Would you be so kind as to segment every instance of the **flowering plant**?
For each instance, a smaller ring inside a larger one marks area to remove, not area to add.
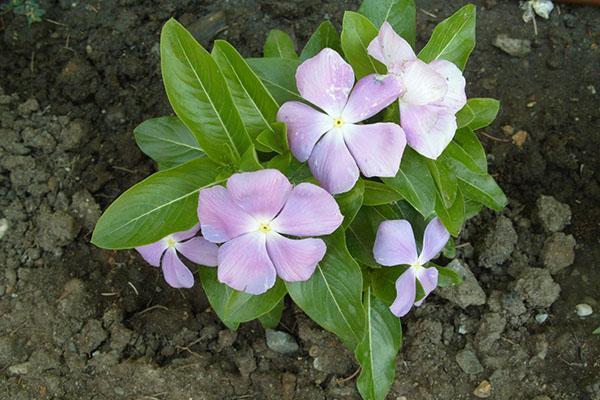
[[[475,7],[468,4],[437,26],[425,47],[415,55],[415,6],[413,0],[365,0],[357,12],[345,12],[341,37],[330,22],[322,22],[298,56],[289,36],[278,30],[268,35],[263,57],[245,59],[228,43],[218,39],[209,54],[178,21],[170,20],[164,26],[160,42],[162,74],[166,92],[176,115],[147,120],[133,131],[141,150],[156,161],[159,171],[127,190],[104,212],[95,229],[91,242],[105,249],[136,249],[151,266],[161,267],[167,284],[177,288],[189,288],[196,282],[190,264],[197,264],[196,272],[211,305],[225,325],[236,330],[240,323],[257,319],[267,327],[277,326],[286,294],[314,321],[334,334],[354,352],[362,370],[356,384],[364,399],[383,399],[394,381],[395,357],[402,343],[400,319],[437,287],[461,283],[455,272],[431,263],[444,247],[451,258],[454,240],[464,223],[484,206],[497,210],[504,208],[507,199],[488,172],[486,155],[474,131],[492,123],[500,105],[495,99],[467,98],[462,70],[475,44]],[[186,266],[179,255],[192,262]]]

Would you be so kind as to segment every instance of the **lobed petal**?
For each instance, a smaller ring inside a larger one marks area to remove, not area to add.
[[[464,107],[467,102],[467,99],[465,91],[466,82],[461,70],[454,64],[446,60],[435,60],[428,65],[432,68],[446,79],[448,90],[438,104],[443,106],[455,113]]]
[[[402,317],[408,313],[414,304],[416,295],[416,279],[413,268],[408,268],[397,280],[395,285],[396,287],[396,298],[390,307],[391,312],[398,317]]]
[[[341,225],[343,218],[338,205],[334,198],[327,192],[323,189],[311,183],[301,183],[293,189],[282,211],[272,223],[273,229],[277,232],[297,236],[317,236],[330,234],[334,231]]]
[[[404,130],[408,144],[419,153],[424,156],[433,159],[437,159],[451,141],[456,131],[457,125],[455,115],[445,108],[436,105],[418,106],[400,103],[400,107],[401,125]]]
[[[394,177],[397,173],[399,169],[402,156],[406,143],[406,138],[404,132],[401,127],[393,123],[378,123],[367,125],[349,125],[344,128],[344,138],[346,144],[363,175],[367,177]]]
[[[305,162],[309,157],[319,139],[328,131],[333,128],[333,119],[329,116],[303,103],[292,101],[283,104],[280,108],[277,115],[277,120],[286,123],[288,140],[293,155],[301,162]]]
[[[171,235],[172,238],[177,242],[181,242],[189,239],[193,237],[197,234],[200,229],[200,225],[196,223],[196,225],[189,229],[185,231],[178,232]]]
[[[386,266],[407,265],[411,265],[416,263],[418,259],[416,245],[412,228],[410,224],[407,220],[388,220],[381,223],[377,232],[373,251],[375,260],[380,264]]]
[[[428,223],[424,233],[423,242],[423,247],[419,258],[422,265],[434,258],[444,247],[450,238],[450,234],[438,218],[436,217]]]
[[[403,90],[402,83],[397,77],[391,75],[383,76],[375,74],[371,74],[360,79],[355,86],[342,113],[342,120],[346,123],[356,123],[367,119],[373,116],[392,103],[402,94]]]
[[[437,287],[438,277],[439,274],[437,268],[432,267],[430,268],[422,268],[416,273],[416,277],[419,281],[424,291],[424,295],[419,301],[415,302],[415,306],[420,306],[424,301],[429,294]]]
[[[218,271],[217,269],[218,280],[234,289],[251,294],[256,295],[262,294],[272,287],[275,283],[276,277],[276,271],[268,255],[266,247],[266,235],[259,232],[251,232],[238,237],[226,243],[219,248],[218,257]]]
[[[359,170],[343,139],[343,128],[337,128],[328,132],[316,145],[308,161],[310,169],[314,177],[318,180],[322,187],[332,194],[337,194],[347,192],[354,186],[358,179],[359,175]]]
[[[168,247],[167,241],[168,237],[148,245],[140,246],[135,248],[140,254],[146,262],[155,267],[159,267],[160,265],[161,258],[164,252]]]
[[[259,223],[234,202],[229,193],[223,186],[213,186],[213,187],[201,190],[199,195],[198,216],[200,221],[202,233],[206,240],[215,243],[222,243],[248,232],[255,230]]]
[[[352,68],[336,51],[326,47],[315,56],[304,61],[298,68],[296,72],[296,77],[297,87],[302,97],[319,107],[331,116],[336,117],[340,115],[347,101],[355,79]]]
[[[326,251],[326,246],[323,240],[311,238],[298,240],[290,239],[276,233],[272,233],[267,236],[267,251],[277,271],[278,276],[288,282],[306,281],[312,276],[318,263],[323,259]]]
[[[420,60],[414,60],[405,64],[404,69],[400,76],[401,81],[405,91],[402,97],[401,102],[413,105],[425,105],[441,101],[448,91],[448,84],[445,78],[432,67]]]
[[[166,251],[162,261],[162,270],[165,281],[171,286],[175,288],[191,288],[194,283],[194,277],[192,273],[183,263],[179,258],[174,248],[171,248]]]
[[[416,59],[414,51],[408,42],[396,33],[390,24],[386,20],[381,27],[378,36],[372,40],[368,47],[368,54],[387,66],[390,73],[396,74],[401,72],[403,64]]]
[[[279,171],[275,169],[266,169],[257,171],[233,174],[227,181],[227,190],[234,202],[250,215],[260,221],[270,221],[279,213],[292,189],[292,186],[287,178]]]
[[[201,237],[195,237],[187,241],[176,244],[176,249],[188,259],[196,264],[211,267],[217,266],[217,260],[218,248],[216,244],[212,243]]]

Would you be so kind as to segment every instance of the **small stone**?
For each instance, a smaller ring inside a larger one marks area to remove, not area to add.
[[[25,362],[23,363],[11,366],[8,368],[8,372],[14,375],[26,375],[29,371],[30,367],[30,363],[29,362]]]
[[[233,345],[237,338],[237,332],[229,330],[230,329],[223,329],[225,330],[221,330],[218,334],[217,346],[219,350],[217,351],[220,351],[225,348],[231,347]]]
[[[518,132],[513,135],[512,136],[512,141],[517,147],[521,148],[527,139],[528,137],[528,132],[523,130],[519,130]]]
[[[476,397],[481,398],[489,398],[491,395],[492,387],[489,381],[487,380],[483,380],[477,387],[474,391],[473,393]]]
[[[504,216],[500,216],[486,234],[479,252],[479,262],[483,267],[490,268],[500,265],[509,259],[514,249],[518,239],[517,234],[510,219]]]
[[[542,262],[552,275],[554,274],[571,265],[572,265],[575,259],[575,253],[574,249],[576,244],[575,238],[571,234],[567,235],[562,232],[555,232],[550,237],[545,240],[542,252]]]
[[[549,315],[546,313],[538,313],[540,314],[536,314],[534,318],[538,324],[542,324],[548,319]]]
[[[8,220],[6,218],[2,218],[1,220],[0,218],[0,240],[2,239],[8,230],[9,226]]]
[[[571,222],[571,211],[568,205],[560,202],[553,197],[543,195],[538,198],[536,203],[537,209],[537,216],[545,230],[549,232],[558,232],[565,228]]]
[[[36,99],[31,98],[33,99],[29,99],[23,103],[18,106],[18,111],[21,116],[27,116],[36,111],[39,109],[39,104]]]
[[[293,337],[289,334],[285,332],[268,329],[266,331],[266,338],[267,346],[272,350],[278,353],[285,354],[289,354],[298,351],[299,347],[297,343]]]
[[[457,353],[455,358],[460,367],[465,373],[470,374],[477,374],[483,372],[484,370],[475,353],[469,350],[463,349]]]
[[[528,302],[530,306],[544,308],[550,307],[559,297],[560,293],[560,286],[552,278],[548,270],[539,268],[530,268],[521,275],[514,285],[514,290],[522,296],[524,300]]]
[[[452,270],[462,277],[463,282],[459,285],[443,288],[438,288],[436,293],[441,297],[446,299],[464,309],[471,305],[483,305],[486,301],[486,295],[474,275],[470,270],[467,264],[457,259],[455,259],[446,267]]]
[[[579,317],[586,317],[592,314],[593,310],[591,306],[587,304],[583,303],[581,304],[576,305],[576,312]]]
[[[500,337],[506,326],[507,321],[503,316],[497,313],[488,313],[483,315],[480,325],[475,337],[475,341],[480,351],[485,352],[490,351],[493,345]]]
[[[496,37],[494,42],[494,46],[495,46],[503,51],[508,54],[515,57],[523,57],[531,52],[531,41],[524,39],[518,39],[512,38],[505,34],[501,34]]]

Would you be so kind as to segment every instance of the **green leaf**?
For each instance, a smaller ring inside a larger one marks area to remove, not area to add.
[[[339,34],[333,24],[329,21],[323,21],[309,39],[302,51],[299,59],[303,61],[316,55],[324,48],[330,48],[339,52],[341,52],[341,46]]]
[[[413,46],[415,45],[416,31],[416,8],[413,0],[364,0],[359,8],[358,12],[366,16],[373,22],[376,27],[380,27],[386,21],[392,26],[397,33]]]
[[[379,214],[374,207],[363,207],[358,212],[350,225],[346,229],[347,246],[350,253],[362,264],[374,267],[379,267],[373,256],[373,247],[377,230],[380,222],[388,218]]]
[[[447,258],[452,259],[456,257],[456,245],[455,240],[454,238],[450,238],[442,250],[442,252],[443,256]]]
[[[436,26],[428,43],[419,53],[418,57],[425,62],[428,63],[434,60],[441,59],[450,61],[457,65],[461,70],[464,69],[466,62],[475,45],[475,35],[476,13],[475,5],[467,4],[456,12],[451,16]]]
[[[251,138],[254,138],[265,129],[272,130],[271,123],[275,121],[277,112],[279,107],[275,100],[268,91],[262,82],[232,45],[222,40],[216,40],[211,54],[220,68],[230,88],[233,100],[240,113],[242,119]]]
[[[242,171],[249,172],[256,171],[262,169],[262,165],[261,165],[257,155],[255,147],[252,145],[242,156],[240,163],[239,170]]]
[[[323,328],[337,335],[348,348],[354,348],[362,339],[363,335],[364,321],[361,317],[364,312],[361,299],[363,284],[361,271],[359,266],[350,255],[346,247],[343,230],[339,229],[335,233],[326,238],[327,250],[325,257],[317,266],[315,273],[308,281],[300,282],[286,283],[290,295],[294,302],[313,320]]]
[[[162,77],[170,103],[178,116],[195,136],[205,153],[212,159],[220,163],[236,165],[251,143],[250,139],[228,89],[225,79],[212,57],[193,37],[183,26],[171,18],[163,27],[160,44]]]
[[[111,204],[98,221],[92,236],[92,243],[101,248],[114,249],[125,249],[153,243],[172,233],[182,231],[190,228],[198,222],[197,216],[198,192],[203,188],[213,184],[219,172],[217,164],[207,158],[198,158],[174,168],[158,172],[154,174],[130,188]]]
[[[363,179],[359,179],[353,189],[343,194],[336,196],[336,200],[338,203],[341,212],[344,218],[342,226],[344,230],[347,228],[353,220],[363,204],[364,192],[365,187]]]
[[[444,205],[439,194],[436,194],[436,202],[435,211],[440,220],[453,237],[457,237],[461,230],[465,219],[465,210],[464,199],[461,191],[457,190],[454,203],[448,208]]]
[[[392,188],[388,186],[383,183],[378,182],[369,180],[365,180],[364,183],[365,184],[364,201],[363,202],[365,206],[375,206],[392,203],[402,199],[402,195],[398,192]]]
[[[182,164],[192,159],[205,156],[196,139],[185,125],[176,116],[167,116],[147,120],[143,122],[134,129],[134,136],[137,143],[142,151],[156,162],[161,170],[171,168]]]
[[[371,287],[372,285],[373,294],[384,302],[388,307],[393,303],[397,296],[395,284],[399,276],[406,271],[407,267],[399,266],[397,267],[383,267],[370,271]]]
[[[386,305],[380,300],[372,295],[370,286],[365,293],[365,333],[363,338],[356,348],[355,355],[361,367],[361,372],[357,380],[357,387],[359,392],[364,399],[375,400],[384,400],[395,379],[396,362],[396,356],[401,346],[402,340],[402,329],[400,319],[393,315]]]
[[[404,152],[402,159],[400,168],[397,174],[394,178],[383,178],[384,183],[401,194],[403,198],[425,217],[428,217],[433,212],[435,205],[435,200],[436,186],[427,166],[426,160],[413,150],[407,147]]]
[[[593,334],[600,335],[600,327],[596,328],[593,332]]]
[[[235,290],[224,284],[218,281],[216,268],[201,267],[198,270],[203,288],[211,306],[222,321],[228,326],[237,324],[253,320],[268,313],[275,308],[285,295],[286,289],[282,280],[278,279],[273,287],[266,292],[260,295],[253,295]]]
[[[457,191],[457,180],[451,168],[445,163],[443,159],[434,160],[423,157],[426,162],[429,169],[430,173],[434,180],[438,193],[442,200],[444,207],[450,207],[454,203]]]
[[[279,154],[282,154],[287,151],[289,147],[287,140],[287,127],[285,123],[279,122],[275,122],[271,124],[271,128],[263,131],[256,137],[256,141],[265,148],[267,152],[275,152]]]
[[[483,208],[482,204],[474,200],[468,199],[464,199],[465,205],[465,221],[479,214],[480,213],[482,208]]]
[[[293,100],[302,101],[296,86],[295,76],[296,70],[300,63],[299,60],[291,59],[287,59],[271,57],[272,58],[254,58],[246,59],[247,62],[254,71],[261,79],[271,94],[280,105],[287,101]]]
[[[499,111],[500,103],[498,100],[490,98],[473,98],[468,99],[467,103],[456,115],[458,128],[467,127],[473,130],[476,130],[490,125],[495,119]]]
[[[378,73],[382,74],[386,72],[386,68],[378,61],[368,55],[367,50],[368,44],[377,36],[378,31],[371,21],[364,16],[355,12],[345,11],[343,19],[343,27],[341,37],[341,45],[347,60],[353,67],[357,80],[368,74],[374,73]]]
[[[279,324],[284,308],[285,303],[283,297],[272,310],[267,313],[262,315],[258,318],[260,322],[264,329],[275,329]]]
[[[460,161],[466,167],[475,172],[483,173],[487,173],[487,157],[484,149],[476,135],[470,128],[467,127],[458,129],[452,141],[444,151],[441,157],[443,159],[448,163],[448,159],[454,159]]]
[[[439,266],[432,263],[438,270],[438,287],[448,287],[458,285],[462,283],[463,281],[462,277],[455,271],[450,268],[444,267]]]
[[[298,58],[292,38],[287,33],[277,29],[274,29],[269,32],[263,50],[264,57],[269,57],[288,58],[293,59]]]

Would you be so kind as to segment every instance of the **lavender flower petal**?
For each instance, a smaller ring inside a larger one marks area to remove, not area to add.
[[[193,237],[197,234],[200,229],[200,225],[196,224],[191,228],[185,231],[178,232],[171,235],[172,238],[177,242],[181,242],[189,239]]]
[[[406,265],[411,265],[416,263],[418,259],[416,245],[412,228],[410,224],[407,220],[388,220],[381,223],[377,232],[373,250],[375,259],[380,264],[385,266]]]
[[[219,248],[218,259],[218,280],[223,283],[237,290],[256,295],[264,293],[274,285],[276,278],[276,271],[268,255],[266,248],[266,234],[259,232],[250,232],[227,242]]]
[[[419,258],[422,264],[424,264],[432,259],[441,251],[448,241],[450,237],[450,235],[448,231],[437,217],[428,223],[424,233],[423,242],[423,247]]]
[[[401,121],[401,125],[404,130],[408,144],[419,153],[424,156],[433,159],[437,159],[453,138],[457,127],[455,115],[445,108],[440,106],[434,105],[419,106],[415,105],[400,103]]]
[[[191,288],[194,283],[194,277],[190,270],[181,262],[174,248],[171,248],[166,251],[162,261],[162,269],[165,281],[171,286],[175,288]]]
[[[407,103],[413,105],[425,105],[442,100],[448,89],[448,84],[444,76],[440,74],[432,67],[420,60],[414,60],[405,64],[404,70],[400,77],[403,86],[405,91],[401,99],[401,103]]]
[[[412,307],[415,301],[416,291],[416,278],[414,274],[413,268],[409,268],[397,279],[395,287],[396,286],[397,297],[390,307],[391,312],[398,317],[402,317],[408,313]]]
[[[409,61],[415,60],[416,56],[410,44],[396,33],[387,21],[382,25],[377,37],[371,41],[368,47],[368,53],[373,57],[387,66],[390,73],[398,73],[401,71],[403,64]]]
[[[391,75],[385,76],[380,76],[375,74],[371,74],[360,79],[355,86],[342,113],[342,120],[346,123],[356,123],[370,118],[395,101],[403,91],[400,80]]]
[[[136,247],[136,249],[144,259],[147,262],[151,265],[155,267],[159,267],[160,265],[161,258],[164,252],[168,247],[167,242],[165,238],[154,243],[147,245]]]
[[[311,238],[298,240],[290,239],[276,233],[272,233],[267,236],[267,251],[277,271],[278,276],[284,280],[289,282],[304,281],[308,280],[313,274],[317,265],[324,257],[326,250],[326,246],[323,240]]]
[[[327,191],[332,194],[337,194],[347,192],[354,186],[358,179],[359,175],[359,170],[344,141],[342,129],[338,128],[330,131],[318,142],[309,159],[309,167],[314,176]]]
[[[466,82],[461,70],[454,64],[445,60],[437,60],[430,63],[429,66],[446,79],[448,87],[447,92],[438,104],[446,107],[453,113],[455,113],[465,106],[467,99],[465,91]]]
[[[419,301],[415,302],[415,306],[420,306],[424,301],[429,294],[437,287],[438,277],[438,270],[434,266],[429,268],[424,268],[419,271],[416,276],[420,283],[424,291],[424,296]]]
[[[177,243],[175,247],[178,251],[188,259],[196,264],[211,267],[217,266],[217,260],[218,248],[215,244],[208,241],[201,237],[195,237],[187,241],[181,243]]]

